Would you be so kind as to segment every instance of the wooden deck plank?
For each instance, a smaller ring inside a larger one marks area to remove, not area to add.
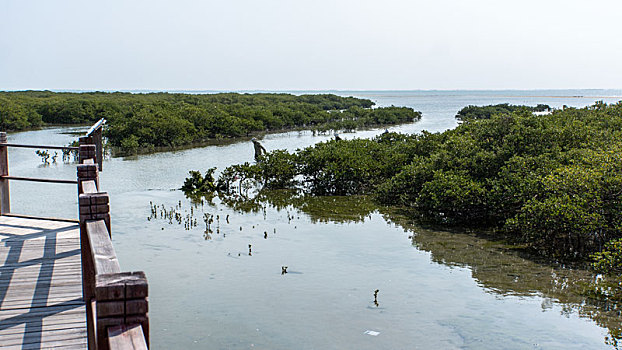
[[[22,300],[28,301],[45,300],[52,301],[50,300],[56,299],[63,300],[59,302],[61,302],[78,298],[82,298],[82,294],[81,291],[71,290],[57,290],[55,289],[50,292],[48,296],[37,296],[21,295],[17,295],[13,298],[5,300],[0,306],[6,305],[4,303],[12,302],[16,302]]]
[[[84,328],[84,323],[79,321],[70,322],[66,323],[51,323],[44,320],[41,326],[41,331],[50,330],[57,330],[77,328]],[[6,335],[17,334],[23,334],[25,331],[25,326],[21,325],[22,326],[17,326],[5,329],[0,331],[0,338]]]
[[[55,274],[51,276],[17,276],[17,278],[11,278],[10,283],[3,281],[5,283],[0,283],[0,288],[15,286],[19,285],[28,288],[31,286],[33,287],[31,288],[40,287],[44,284],[53,284],[56,282],[66,282],[70,281],[75,283],[75,275],[80,273],[80,271],[73,271],[73,274]],[[24,290],[17,290],[18,294],[24,294]],[[32,279],[36,279],[36,282],[32,280]]]
[[[0,349],[42,349],[46,348],[83,349],[87,348],[86,309],[82,297],[82,289],[79,228],[78,223],[25,218],[0,216]]]
[[[82,328],[61,329],[53,330],[49,329],[44,331],[29,332],[24,334],[7,334],[2,336],[2,345],[11,346],[9,345],[28,344],[42,344],[48,342],[55,342],[67,340],[80,339],[86,336],[86,327],[80,327]]]
[[[74,349],[87,349],[86,339],[83,341],[79,339],[74,340],[61,342],[51,342],[40,344],[29,344],[23,345],[20,349],[24,350],[53,349],[61,349],[65,350]]]
[[[70,350],[87,349],[88,345],[87,346],[86,340],[85,342],[73,344],[64,344],[63,346],[43,347],[39,348],[42,350],[46,350],[51,349],[49,350],[55,349],[53,350],[59,349],[66,350]],[[25,348],[21,350],[30,350],[27,348]]]
[[[20,264],[6,264],[1,267],[0,268],[3,272],[7,272],[12,271],[17,269],[21,269],[28,266],[36,265],[40,265],[42,263],[38,260],[34,261],[31,261]],[[80,257],[78,256],[77,258],[71,257],[71,259],[58,259],[54,264],[54,268],[61,268],[65,265],[73,265],[80,264]]]
[[[7,309],[0,310],[0,324],[4,325],[11,322],[10,319],[23,318],[41,318],[43,317],[52,319],[57,318],[66,317],[66,315],[74,314],[75,313],[79,315],[85,312],[85,304],[76,304],[74,300],[68,300],[60,304],[59,303],[45,307],[35,307],[26,312],[20,309]],[[15,322],[20,322],[20,320],[16,320]]]
[[[54,324],[56,325],[69,323],[86,322],[84,315],[85,311],[84,309],[79,309],[77,310],[65,313],[59,317],[53,317],[48,314],[27,316],[21,315],[15,315],[11,318],[7,318],[3,324],[3,328],[7,329],[11,328],[20,327],[25,323],[36,322],[41,325],[42,319],[46,321],[46,324]]]
[[[84,302],[80,299],[82,294],[72,293],[70,294],[62,294],[45,299],[34,299],[14,300],[12,299],[3,303],[2,308],[7,310],[20,309],[28,309],[38,307],[50,307],[63,302],[67,305],[79,305]],[[75,300],[71,302],[67,302],[67,299]]]
[[[68,350],[87,349],[87,344],[86,340],[81,340],[69,343],[65,343],[61,345],[47,344],[32,344],[9,346],[6,347],[0,346],[0,349],[5,350],[35,350],[59,349]]]
[[[81,270],[80,270],[78,265],[67,265],[61,269],[51,269],[45,270],[41,269],[38,273],[33,273],[18,271],[18,273],[14,273],[12,274],[10,282],[29,282],[35,285],[38,281],[45,280],[54,280],[59,279],[59,280],[72,278],[75,279],[76,274],[79,274]],[[0,285],[7,284],[7,281],[3,281]]]
[[[78,264],[74,264],[72,265],[68,265],[59,270],[58,266],[56,269],[50,268],[42,268],[38,271],[20,271],[20,273],[12,276],[12,280],[18,279],[22,279],[26,280],[34,278],[38,278],[42,274],[50,275],[53,277],[73,276],[79,271],[81,271],[81,266]],[[0,270],[0,275],[4,274]]]

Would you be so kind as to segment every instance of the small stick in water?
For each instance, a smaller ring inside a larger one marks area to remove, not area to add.
[[[227,214],[226,219],[227,224],[229,224],[229,214],[228,216]]]
[[[379,305],[377,300],[377,296],[379,291],[377,288],[374,292],[374,303],[377,308]]]
[[[285,266],[282,266],[282,272],[281,274],[283,275],[287,273],[287,268],[289,267]]]
[[[267,231],[264,231],[264,239],[267,239],[268,236]]]
[[[248,255],[251,256],[252,256],[252,246],[250,243],[249,245],[248,248],[249,246],[249,251]]]

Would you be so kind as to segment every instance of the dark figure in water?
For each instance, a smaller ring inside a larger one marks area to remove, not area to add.
[[[262,146],[256,138],[252,138],[251,142],[252,141],[254,146],[254,150],[255,152],[254,157],[256,161],[258,160],[260,156],[267,153],[266,149]]]
[[[341,141],[342,139],[337,132],[336,134],[335,132],[334,137],[335,137],[335,141]]]

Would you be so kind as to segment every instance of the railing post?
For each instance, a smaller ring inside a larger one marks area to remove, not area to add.
[[[90,136],[82,136],[84,137],[79,137],[78,142],[79,140],[79,146],[83,145],[92,144],[93,144],[92,139]]]
[[[99,178],[96,164],[77,164],[78,181],[77,179],[78,185],[78,193],[80,194],[84,193],[82,183],[90,180],[94,181],[96,186],[99,191]]]
[[[91,248],[86,225],[87,221],[103,219],[106,224],[109,234],[110,232],[109,195],[105,193],[83,194],[79,194],[79,213],[80,231],[82,274],[83,298],[87,306],[87,331],[89,346],[90,350],[98,349],[97,338],[103,335],[97,333],[97,316],[90,304],[96,300],[95,286],[96,284],[96,275],[95,262],[91,253]],[[78,181],[80,184],[80,173],[78,169]],[[90,166],[96,168],[95,164]]]
[[[106,223],[109,233],[110,231],[109,198],[107,193],[84,193],[82,185],[84,181],[94,181],[99,190],[97,165],[93,164],[81,164],[88,159],[91,159],[94,152],[94,145],[81,145],[79,151],[80,163],[77,167],[77,173],[79,214],[82,272],[83,299],[86,303],[88,344],[90,350],[97,350],[96,312],[92,306],[92,304],[95,299],[95,268],[86,225],[86,220],[98,219],[102,218]]]
[[[105,192],[100,192],[93,194],[79,194],[79,214],[81,226],[86,223],[87,220],[104,220],[107,229],[110,237],[111,237],[110,209],[109,206],[109,195]]]
[[[7,143],[7,136],[6,132],[0,132],[0,176],[9,176],[8,153],[8,148],[5,144]],[[9,180],[1,178],[0,181],[0,214],[10,213],[10,199]]]
[[[97,164],[99,171],[102,171],[103,161],[103,128],[100,126],[93,130],[86,136],[79,138],[79,145],[95,145],[95,151],[92,157]]]
[[[79,163],[82,164],[88,159],[93,159],[93,162],[96,162],[96,147],[94,144],[84,143],[83,145],[82,140],[84,138],[80,138],[79,153]]]
[[[96,147],[95,159],[98,166],[98,170],[102,172],[103,158],[103,144],[102,129],[100,126],[94,133],[92,137],[94,143]]]
[[[96,297],[97,318],[98,350],[104,350],[108,349],[107,328],[117,326],[136,324],[141,324],[147,345],[149,346],[148,290],[148,284],[144,272],[139,271],[137,272],[126,272],[110,274],[97,275],[95,291]]]
[[[88,346],[89,350],[97,350],[96,333],[96,329],[94,309],[91,304],[95,299],[95,268],[93,259],[91,252],[90,245],[86,228],[86,221],[80,216],[80,231],[81,253],[82,278],[83,300],[86,304],[86,316],[87,330]]]
[[[94,297],[95,275],[96,273],[93,258],[91,254],[91,248],[89,244],[89,240],[86,224],[87,220],[104,220],[110,236],[110,219],[109,198],[108,194],[103,192],[92,194],[79,194],[79,213],[80,233],[82,264],[83,290],[83,295],[84,301],[88,303]]]

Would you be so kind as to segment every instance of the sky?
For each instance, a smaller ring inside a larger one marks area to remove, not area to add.
[[[622,0],[429,0],[277,0],[175,1],[144,0],[68,1],[0,0],[0,90],[48,89],[91,90],[399,90],[605,88],[622,88]]]

